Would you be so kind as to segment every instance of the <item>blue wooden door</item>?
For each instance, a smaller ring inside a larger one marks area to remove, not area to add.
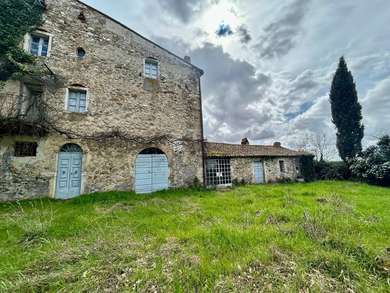
[[[253,164],[253,169],[255,181],[256,184],[260,184],[264,183],[264,175],[263,162],[261,161],[254,161]]]
[[[149,193],[170,188],[169,187],[169,173],[168,162],[167,157],[163,154],[139,154],[136,160],[135,169],[135,189],[136,193]]]
[[[57,183],[56,194],[57,198],[64,199],[68,199],[80,195],[81,189],[82,158],[82,153],[60,153],[59,158],[57,176]]]

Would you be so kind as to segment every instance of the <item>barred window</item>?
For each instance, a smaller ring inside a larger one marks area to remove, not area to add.
[[[230,160],[231,159],[226,158],[223,158],[219,159],[208,159],[206,162],[206,178],[207,186],[232,185],[231,175]]]
[[[285,168],[285,162],[282,160],[279,161],[280,172],[284,173],[286,171]]]
[[[14,156],[17,157],[35,157],[37,154],[37,146],[38,146],[36,142],[16,142],[14,148]]]

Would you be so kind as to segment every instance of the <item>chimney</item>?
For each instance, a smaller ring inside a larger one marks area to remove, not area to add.
[[[250,143],[248,139],[249,138],[243,138],[241,141],[241,145],[250,145]]]
[[[273,146],[275,147],[279,147],[280,149],[281,145],[282,147],[281,142],[274,142]]]
[[[191,64],[191,57],[189,56],[185,56],[184,59],[186,62]]]

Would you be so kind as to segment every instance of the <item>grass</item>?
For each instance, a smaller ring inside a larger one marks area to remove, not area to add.
[[[390,189],[349,182],[319,182],[307,184],[288,184],[241,187],[226,191],[208,191],[186,190],[167,191],[145,196],[119,192],[89,195],[63,202],[46,199],[0,204],[0,292],[78,292],[82,291],[105,292],[360,292],[390,292]]]

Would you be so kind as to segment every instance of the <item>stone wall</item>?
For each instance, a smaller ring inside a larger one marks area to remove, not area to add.
[[[87,192],[114,190],[133,190],[134,162],[138,153],[147,147],[158,147],[166,153],[169,163],[171,187],[191,185],[196,177],[203,181],[202,148],[202,125],[200,83],[202,71],[107,17],[75,0],[47,0],[48,8],[45,14],[45,22],[41,28],[42,32],[51,36],[51,48],[49,57],[42,58],[47,65],[62,80],[62,85],[55,89],[51,88],[44,91],[44,98],[48,104],[49,119],[59,130],[77,135],[78,139],[70,139],[54,133],[40,139],[28,137],[0,137],[0,198],[7,199],[11,198],[15,199],[49,195],[54,197],[58,151],[65,143],[75,143],[80,145],[84,152],[83,164],[82,191]],[[83,86],[87,91],[87,113],[70,113],[65,109],[67,89]],[[15,141],[38,140],[38,155],[34,158],[17,158],[13,156],[13,146]],[[159,61],[160,78],[155,81],[146,79],[143,74],[144,58],[153,57]],[[0,93],[0,100],[19,95],[20,83],[9,82]],[[131,137],[127,140],[113,139],[96,140],[87,138],[111,133],[118,132],[125,137]],[[86,52],[85,58],[80,59],[76,52],[81,46]],[[81,11],[85,17],[85,21],[79,18]]]
[[[0,200],[10,200],[32,198],[47,196],[55,197],[58,152],[65,143],[74,143],[79,145],[83,150],[82,179],[82,193],[90,193],[100,191],[106,191],[119,190],[128,191],[133,189],[134,177],[134,167],[137,156],[144,148],[155,147],[164,151],[168,159],[170,176],[169,174],[170,187],[175,187],[191,185],[197,177],[202,182],[202,170],[199,166],[199,159],[197,155],[201,152],[201,144],[183,143],[165,141],[158,144],[148,145],[139,145],[117,140],[102,142],[86,140],[68,140],[60,136],[52,135],[38,141],[37,157],[15,157],[13,151],[15,141],[37,141],[36,139],[29,137],[3,137],[0,146]]]
[[[6,83],[5,83],[3,87],[1,83],[0,85],[0,118],[11,118],[16,116],[18,112],[18,104],[20,93],[21,93],[20,82],[16,81],[11,81]]]
[[[129,134],[148,137],[166,134],[178,138],[201,139],[201,110],[199,80],[200,76],[199,70],[99,13],[76,1],[60,0],[48,1],[47,21],[42,28],[52,35],[51,55],[47,60],[48,67],[65,80],[65,85],[53,95],[47,94],[47,98],[56,109],[55,117],[58,125],[64,129],[87,135],[92,133],[110,131],[114,128]],[[86,114],[69,113],[65,109],[66,89],[74,84],[83,86],[88,89],[88,109]],[[143,74],[144,59],[151,56],[159,61],[160,79],[151,86],[145,86],[146,81]],[[81,46],[86,52],[85,58],[81,60],[77,57],[76,51]],[[86,18],[85,22],[78,20],[81,10]]]
[[[292,180],[296,180],[300,172],[299,169],[299,159],[294,157],[282,157],[278,158],[268,158],[264,160],[264,164],[265,176],[266,182],[275,182],[287,178]],[[285,172],[282,173],[280,170],[279,161],[282,160],[285,162]]]
[[[265,178],[265,182],[269,183],[271,182],[275,182],[284,178],[288,178],[292,180],[296,180],[299,173],[299,163],[298,158],[290,157],[284,157],[276,158],[265,157],[261,158],[231,158],[231,164],[232,180],[243,181],[247,183],[253,183],[255,182],[253,170],[253,161],[257,160],[261,160],[263,163]],[[280,172],[279,162],[282,159],[285,163],[285,172]]]

